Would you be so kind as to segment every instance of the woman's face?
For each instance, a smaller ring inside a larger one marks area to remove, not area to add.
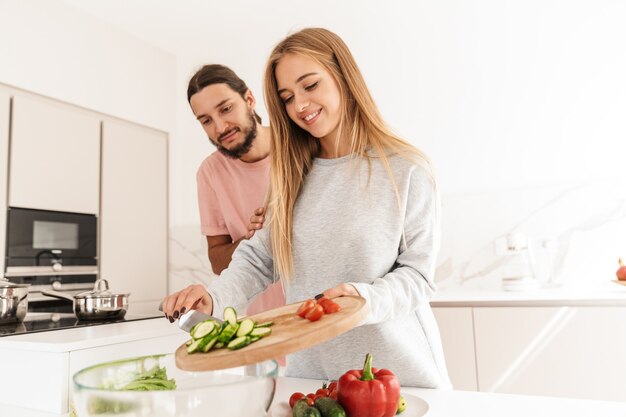
[[[276,67],[275,72],[279,95],[291,120],[314,137],[334,143],[335,136],[339,123],[341,112],[341,98],[338,85],[327,70],[310,58],[295,54],[287,54],[281,58]]]

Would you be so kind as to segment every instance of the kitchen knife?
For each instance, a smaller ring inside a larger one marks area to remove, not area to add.
[[[178,325],[181,330],[188,332],[197,324],[204,321],[209,320],[215,320],[217,323],[222,324],[223,320],[217,318],[197,310],[191,310],[179,316]],[[159,311],[163,312],[162,307],[162,302],[159,306]]]

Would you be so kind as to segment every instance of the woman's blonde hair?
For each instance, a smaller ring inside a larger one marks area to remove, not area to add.
[[[371,153],[381,160],[393,183],[400,207],[400,199],[388,158],[391,154],[398,154],[429,167],[429,163],[425,155],[413,146],[396,135],[386,126],[368,89],[361,73],[348,47],[337,34],[322,28],[307,28],[288,36],[273,49],[265,69],[264,93],[270,119],[272,154],[270,176],[270,187],[268,199],[270,237],[276,277],[289,282],[293,268],[292,238],[293,210],[306,176],[312,167],[314,158],[320,150],[319,141],[294,123],[288,116],[284,104],[279,96],[275,70],[282,57],[288,54],[296,54],[310,58],[327,70],[338,85],[343,105],[339,125],[336,146],[338,147],[339,135],[348,135],[351,155],[360,159],[365,159],[371,168]]]

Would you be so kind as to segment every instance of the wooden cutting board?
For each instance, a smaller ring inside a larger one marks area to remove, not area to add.
[[[347,296],[332,299],[341,306],[341,311],[331,314],[325,314],[319,321],[312,322],[295,315],[302,302],[288,305],[260,313],[249,317],[259,323],[270,321],[274,322],[271,334],[239,350],[220,349],[206,353],[198,353],[188,354],[186,345],[179,346],[175,354],[177,368],[188,371],[205,371],[230,368],[257,363],[265,360],[272,359],[305,349],[332,339],[358,325],[365,317],[367,313],[365,298],[356,296]]]

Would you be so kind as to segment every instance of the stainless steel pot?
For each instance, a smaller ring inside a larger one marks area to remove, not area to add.
[[[42,291],[42,294],[53,297],[68,300],[73,302],[73,311],[79,320],[119,319],[124,317],[128,309],[128,298],[130,294],[118,294],[110,292],[108,282],[104,279],[98,279],[94,284],[94,289],[91,291],[80,293],[73,296],[62,292],[54,291]]]
[[[15,284],[3,279],[0,279],[0,324],[22,322],[27,312],[28,304],[28,296],[30,284]]]

